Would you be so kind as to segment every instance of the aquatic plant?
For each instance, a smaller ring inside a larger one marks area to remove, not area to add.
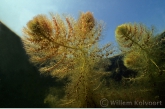
[[[39,69],[42,74],[49,74],[60,79],[67,77],[69,81],[64,88],[65,92],[64,96],[61,100],[62,95],[58,96],[55,95],[61,91],[54,88],[50,88],[50,94],[48,94],[44,101],[45,103],[49,102],[50,106],[55,107],[101,107],[100,100],[105,97],[110,101],[115,99],[119,99],[132,101],[139,100],[153,100],[158,99],[165,96],[164,94],[159,94],[162,84],[164,84],[164,74],[165,69],[164,56],[164,33],[156,35],[154,33],[154,28],[148,28],[141,24],[133,24],[129,23],[120,25],[117,27],[115,32],[116,36],[116,41],[118,42],[120,50],[122,51],[124,65],[129,69],[139,72],[135,77],[122,77],[122,81],[118,82],[113,81],[109,77],[109,86],[103,85],[106,81],[104,77],[112,75],[104,70],[112,63],[107,59],[113,54],[113,50],[110,43],[100,48],[98,43],[101,39],[103,28],[103,23],[96,21],[92,13],[88,12],[85,13],[81,12],[77,20],[70,16],[66,16],[61,17],[60,15],[51,13],[50,18],[44,15],[38,15],[28,22],[26,27],[24,27],[23,31],[25,35],[22,39],[25,49],[30,58],[30,62],[34,63]],[[54,95],[51,94],[54,90]],[[120,106],[113,106],[116,107],[122,107]],[[102,69],[102,65],[104,68]],[[61,99],[58,101],[56,100]]]
[[[153,67],[159,71],[157,72],[161,72],[161,70],[159,67],[160,59],[160,55],[158,55],[162,53],[162,50],[157,46],[159,42],[158,40],[154,40],[156,39],[154,35],[154,28],[152,28],[150,29],[141,24],[123,24],[119,26],[118,26],[115,33],[116,33],[116,39],[120,47],[124,54],[124,59],[123,59],[125,66],[131,69],[138,69],[138,70],[142,69],[151,68]],[[150,66],[151,64],[152,66],[152,67]]]
[[[85,13],[81,13],[77,21],[72,16],[65,16],[62,18],[57,14],[55,15],[51,13],[51,19],[43,15],[38,15],[31,20],[27,23],[27,27],[24,27],[23,32],[25,33],[25,37],[23,39],[24,47],[27,53],[30,57],[30,61],[38,66],[41,73],[45,74],[49,74],[56,77],[61,78],[68,77],[70,82],[66,86],[66,95],[63,100],[63,106],[72,107],[96,107],[96,100],[100,100],[94,98],[101,97],[101,93],[96,94],[97,90],[101,84],[99,78],[101,75],[100,73],[96,73],[96,70],[94,70],[94,65],[101,59],[107,58],[113,53],[112,51],[111,44],[107,44],[101,48],[98,47],[98,43],[102,35],[103,25],[101,22],[97,22],[91,12],[87,12]]]
[[[133,24],[127,23],[129,24],[123,24],[117,27],[115,34],[116,34],[116,39],[119,45],[124,57],[123,60],[125,66],[129,69],[131,69],[138,72],[138,75],[135,77],[123,78],[123,81],[127,81],[132,82],[132,86],[134,87],[138,84],[137,88],[141,90],[141,85],[143,88],[143,90],[147,90],[142,92],[144,93],[142,94],[147,93],[154,98],[158,97],[163,99],[164,98],[164,94],[159,92],[162,92],[163,89],[160,91],[162,83],[163,84],[164,84],[165,74],[165,69],[164,56],[165,54],[164,49],[165,51],[164,44],[164,32],[161,34],[155,35],[154,32],[154,28],[150,29],[141,24]]]

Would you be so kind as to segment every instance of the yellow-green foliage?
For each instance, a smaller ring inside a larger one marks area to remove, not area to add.
[[[149,29],[143,25],[141,24],[123,24],[119,26],[118,26],[115,33],[116,33],[116,39],[120,47],[124,54],[124,60],[123,58],[124,64],[124,65],[130,69],[135,69],[137,70],[144,69],[148,70],[152,68],[160,70],[158,66],[159,64],[158,60],[160,60],[159,58],[160,50],[157,48],[154,47],[158,44],[156,43],[158,42],[154,41],[154,35],[153,33],[154,29]]]
[[[115,30],[116,40],[117,41],[119,45],[121,50],[126,52],[127,51],[138,49],[138,50],[141,49],[145,51],[153,46],[152,44],[152,40],[151,40],[153,37],[153,29],[151,29],[151,30],[145,27],[144,25],[140,24],[131,24],[127,23],[129,24],[123,24],[117,27],[116,32]]]
[[[23,39],[25,49],[27,53],[30,57],[30,61],[35,64],[40,65],[40,72],[46,74],[44,73],[48,73],[54,76],[61,78],[69,76],[70,83],[66,87],[66,95],[64,98],[63,106],[78,107],[93,107],[93,101],[96,95],[94,95],[94,91],[98,89],[100,83],[99,77],[93,69],[95,63],[104,58],[108,58],[112,53],[109,43],[102,48],[98,48],[98,42],[102,33],[103,25],[95,20],[91,12],[87,12],[85,13],[81,13],[77,21],[73,17],[65,16],[62,18],[58,15],[51,14],[51,19],[50,19],[44,15],[39,15],[35,17],[27,23],[27,27],[24,28],[23,31],[25,33],[25,37]],[[96,80],[92,77],[97,77]]]
[[[123,78],[123,81],[127,81],[131,83],[132,86],[126,91],[128,91],[133,88],[135,88],[138,90],[145,90],[140,94],[146,97],[142,99],[147,99],[146,94],[151,97],[149,100],[152,98],[153,102],[155,100],[156,102],[157,98],[163,98],[164,96],[164,87],[162,90],[161,86],[164,84],[165,74],[165,67],[164,58],[165,54],[164,49],[164,44],[163,39],[164,41],[164,35],[162,34],[156,36],[155,37],[153,31],[155,30],[152,28],[150,29],[141,24],[131,24],[127,23],[129,24],[123,24],[117,27],[116,32],[116,39],[120,47],[120,48],[123,52],[124,58],[123,57],[124,65],[128,68],[134,70],[138,72],[138,75],[135,77]]]
[[[137,69],[138,70],[143,69],[146,67],[143,65],[147,65],[147,60],[144,58],[140,58],[143,57],[140,53],[141,52],[134,51],[132,51],[126,55],[125,56],[123,62],[124,60],[124,64],[127,68],[135,70]]]

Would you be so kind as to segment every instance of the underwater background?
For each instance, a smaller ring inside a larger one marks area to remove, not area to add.
[[[165,55],[164,40],[165,20],[163,6],[165,2],[162,0],[156,2],[147,0],[141,2],[126,0],[128,1],[123,4],[119,2],[104,0],[102,1],[96,0],[96,4],[94,5],[93,1],[78,1],[70,0],[70,6],[65,4],[67,6],[62,10],[58,9],[55,11],[50,9],[56,6],[44,10],[44,4],[39,14],[37,12],[39,3],[47,3],[45,7],[49,6],[48,4],[54,2],[36,1],[31,7],[35,9],[33,14],[26,14],[30,17],[20,17],[22,14],[18,17],[16,17],[20,12],[11,13],[9,14],[15,17],[12,22],[9,18],[10,16],[6,14],[7,10],[0,5],[2,12],[0,15],[0,107],[15,108],[21,107],[24,108],[32,108],[67,107],[149,107],[164,107],[165,97],[165,80],[165,65],[164,60]],[[90,8],[89,3],[100,8]],[[59,5],[66,2],[64,1],[57,2],[59,4],[56,8],[63,5]],[[74,4],[79,4],[80,8],[71,6]],[[24,7],[24,12],[29,13],[28,8]],[[140,12],[135,13],[138,8],[142,8]],[[3,4],[13,4],[7,1]],[[15,5],[16,11],[19,7],[19,5]],[[111,12],[115,6],[116,12]],[[71,11],[65,11],[70,7]],[[106,43],[110,41],[110,45]],[[59,52],[55,52],[58,48]],[[87,5],[87,7],[83,8],[82,7]],[[104,20],[100,22],[97,20]],[[57,37],[56,40],[52,38]],[[20,4],[18,2],[14,4]],[[53,11],[53,13],[47,13]]]

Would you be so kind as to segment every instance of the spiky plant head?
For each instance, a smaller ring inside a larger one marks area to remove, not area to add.
[[[128,52],[132,50],[139,49],[147,49],[152,47],[152,41],[153,33],[153,29],[151,29],[151,30],[144,26],[145,25],[139,24],[135,24],[127,23],[125,24],[119,25],[116,29],[115,33],[116,39],[117,43],[118,41],[119,46],[122,51]]]
[[[98,42],[100,38],[102,31],[102,24],[100,23],[96,23],[92,13],[91,12],[87,12],[85,13],[81,13],[78,20],[76,20],[72,17],[68,16],[66,16],[62,18],[57,14],[55,15],[51,13],[51,19],[47,17],[44,15],[40,15],[36,16],[31,20],[27,23],[27,27],[24,27],[23,32],[25,33],[25,37],[23,38],[24,46],[26,50],[30,57],[30,60],[32,63],[41,65],[40,71],[43,72],[49,72],[52,74],[50,75],[62,76],[62,77],[66,75],[77,66],[78,66],[79,57],[83,57],[81,56],[84,55],[87,57],[85,58],[89,58],[94,61],[92,62],[97,62],[99,59],[107,57],[111,55],[111,50],[108,50],[110,46],[110,44],[109,44],[104,47],[100,49],[98,47]],[[105,52],[106,50],[106,54],[104,54]]]
[[[87,13],[82,13],[80,17],[78,22],[80,27],[80,28],[84,33],[85,34],[89,32],[94,28],[95,24],[96,23],[92,13],[90,12],[85,12]]]

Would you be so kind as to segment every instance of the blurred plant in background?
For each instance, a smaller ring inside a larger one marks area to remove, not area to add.
[[[165,75],[165,66],[164,59],[165,54],[164,49],[165,51],[164,44],[164,32],[161,34],[155,35],[154,32],[154,28],[148,28],[141,24],[134,24],[126,23],[128,24],[123,24],[117,27],[116,32],[116,39],[119,45],[123,55],[123,62],[124,64],[127,68],[135,71],[138,72],[137,76],[133,77],[125,78],[123,78],[124,83],[128,82],[131,83],[131,87],[127,91],[134,88],[138,90],[139,91],[131,91],[133,92],[140,93],[141,98],[139,100],[143,100],[153,101],[160,100],[161,98],[162,101],[165,96],[163,92],[165,89],[161,87],[164,83]]]
[[[154,28],[149,29],[143,25],[141,24],[124,24],[119,26],[118,26],[116,30],[116,39],[119,45],[120,45],[120,49],[123,51],[124,55],[124,60],[123,58],[124,64],[125,66],[130,69],[135,70],[139,72],[143,72],[144,75],[146,73],[153,74],[161,75],[164,71],[164,61],[163,63],[164,58],[163,55],[165,54],[164,49],[162,46],[164,46],[162,41],[164,40],[164,37],[162,37],[163,34],[156,36],[154,34]],[[161,36],[161,40],[160,38]]]

